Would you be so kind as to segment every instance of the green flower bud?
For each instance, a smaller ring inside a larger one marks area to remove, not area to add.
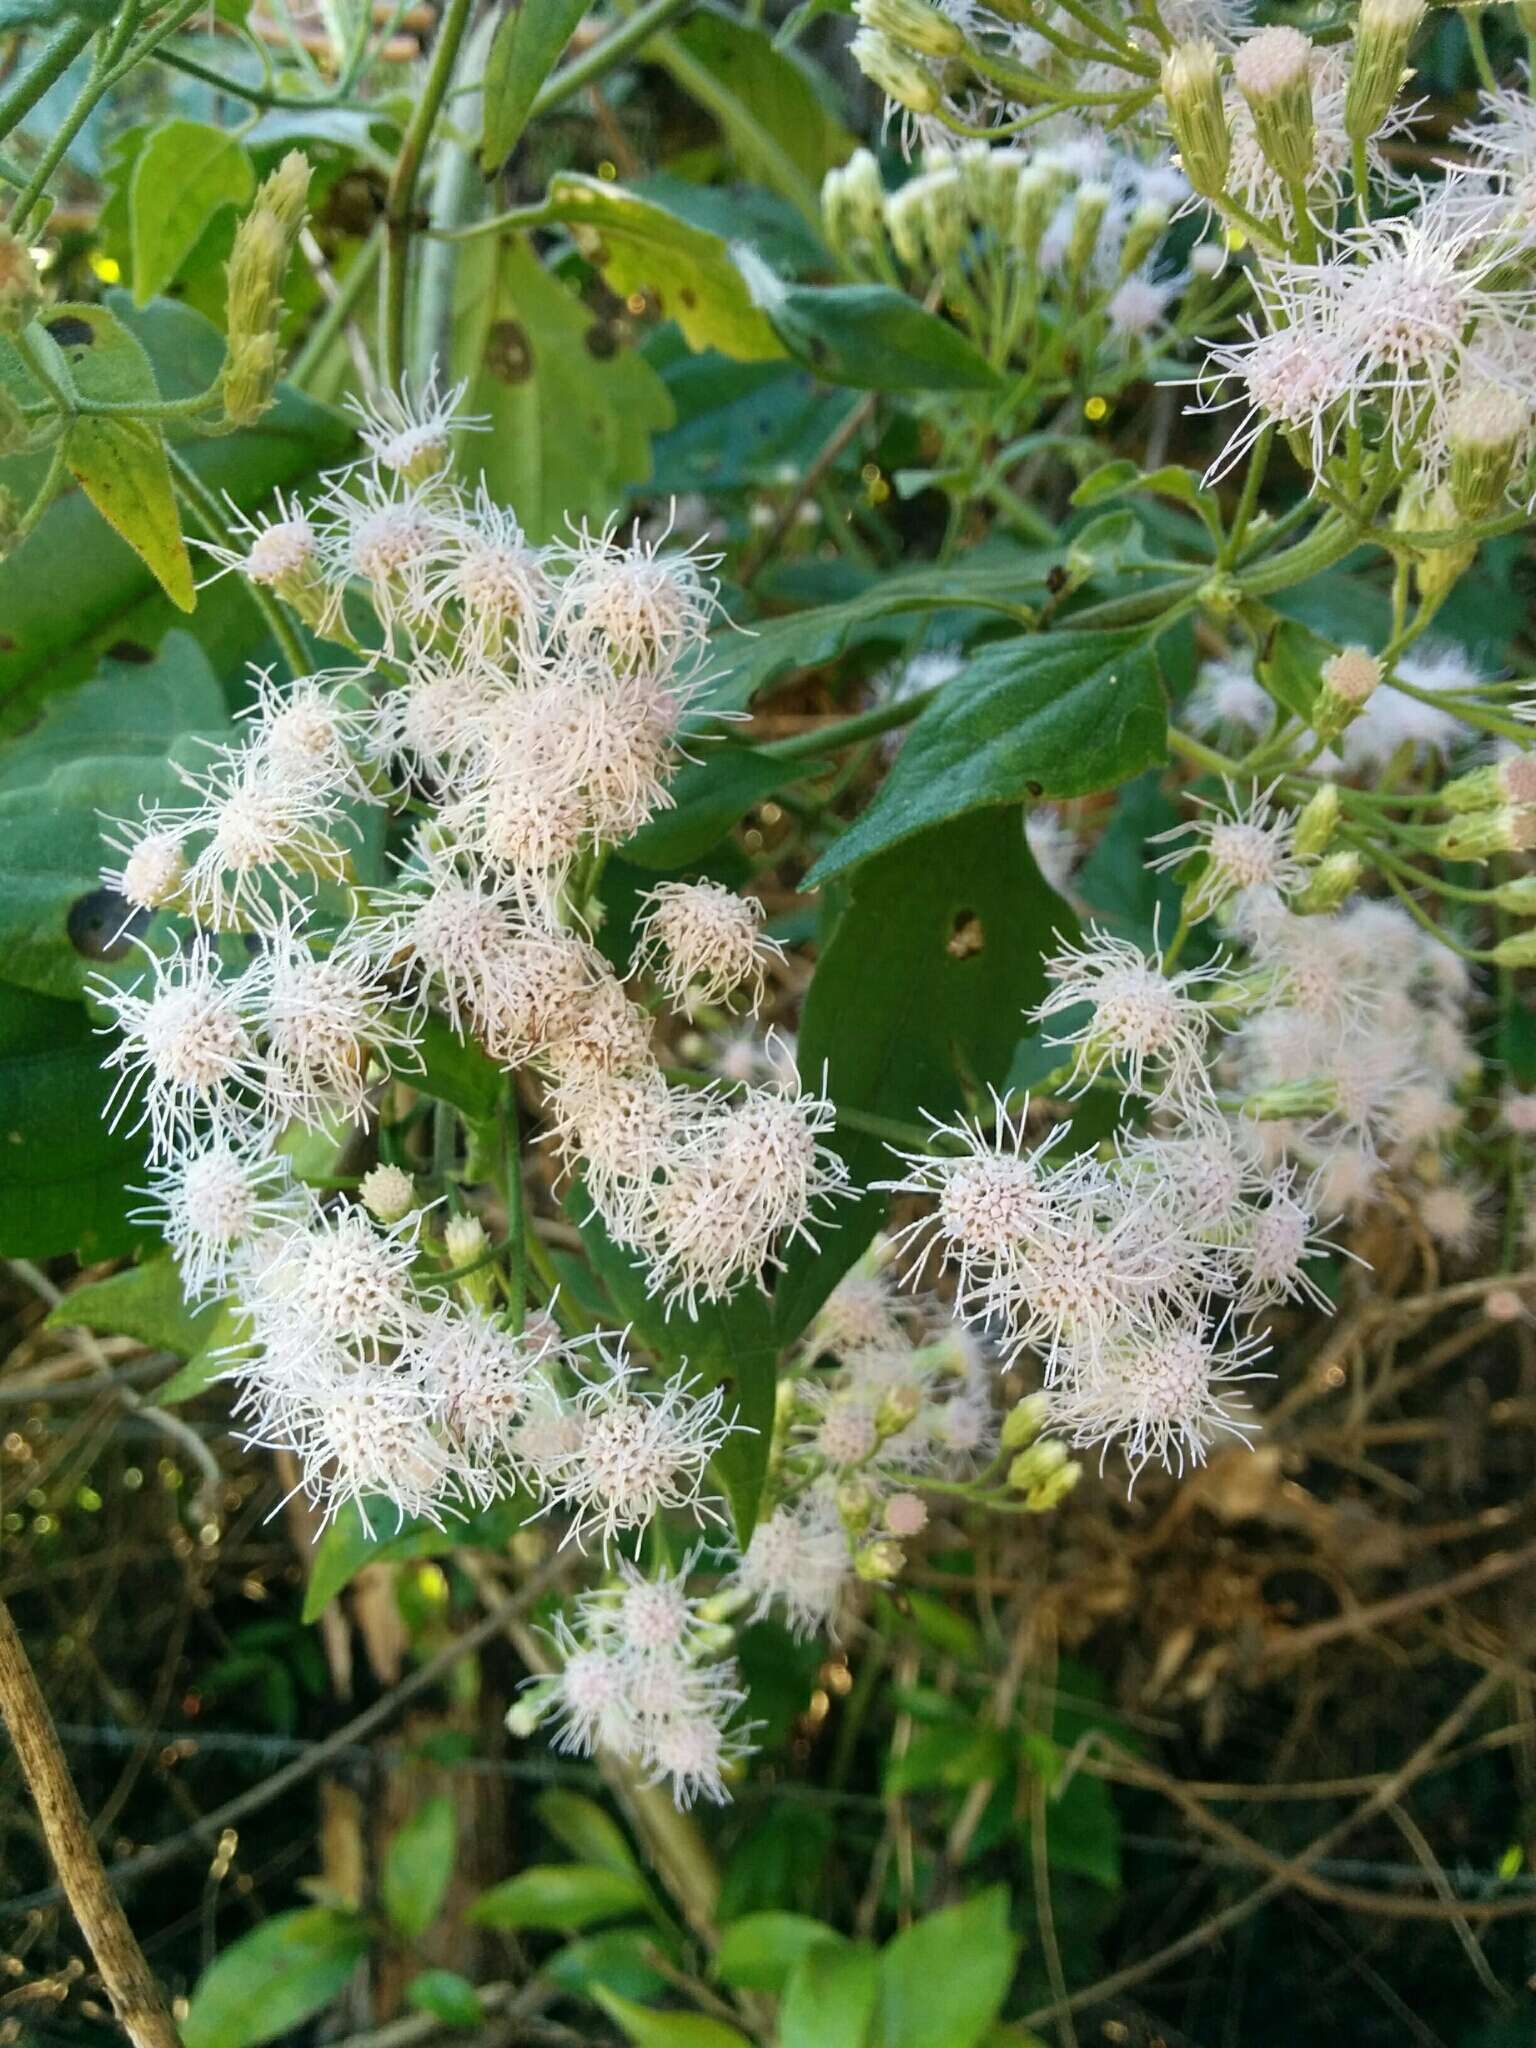
[[[1536,806],[1504,804],[1495,809],[1476,811],[1454,820],[1441,828],[1432,842],[1433,851],[1442,859],[1482,862],[1501,852],[1528,852],[1536,849]]]
[[[1492,384],[1471,387],[1455,399],[1446,412],[1446,432],[1450,455],[1450,496],[1460,520],[1473,524],[1493,516],[1503,505],[1517,458],[1528,448],[1532,417],[1526,402],[1516,394]]]
[[[1075,1461],[1063,1465],[1047,1480],[1030,1489],[1023,1502],[1027,1512],[1038,1514],[1052,1512],[1075,1489],[1082,1476],[1082,1465]]]
[[[850,45],[851,55],[864,74],[891,99],[917,115],[933,115],[942,105],[942,93],[932,77],[917,59],[885,34],[865,28],[855,34]]]
[[[1076,283],[1088,273],[1101,227],[1113,195],[1108,185],[1097,180],[1085,180],[1077,186],[1065,258],[1066,275]]]
[[[1364,647],[1350,645],[1324,663],[1321,673],[1322,687],[1312,707],[1311,724],[1319,739],[1331,743],[1359,713],[1379,685],[1384,672],[1381,662]]]
[[[1216,198],[1223,192],[1231,160],[1232,138],[1224,104],[1217,51],[1211,42],[1203,39],[1179,43],[1162,63],[1161,86],[1181,167],[1194,190],[1207,198]]]
[[[1511,935],[1498,943],[1492,950],[1492,960],[1498,966],[1511,969],[1522,969],[1536,966],[1536,927]]]
[[[1030,166],[1019,175],[1015,188],[1009,239],[1020,254],[1030,260],[1035,258],[1060,200],[1064,181],[1058,171],[1042,166]]]
[[[1393,520],[1394,529],[1406,535],[1448,533],[1463,523],[1447,484],[1429,489],[1420,478],[1403,488]],[[1477,556],[1476,542],[1460,542],[1449,545],[1414,550],[1410,556],[1416,592],[1423,603],[1432,607],[1440,602],[1452,589]]]
[[[380,1164],[363,1176],[358,1191],[363,1204],[376,1220],[385,1225],[397,1223],[414,1209],[417,1199],[415,1184],[410,1174],[397,1167]]]
[[[1307,860],[1317,859],[1326,851],[1337,825],[1340,809],[1340,802],[1337,786],[1326,782],[1317,790],[1298,815],[1293,834],[1293,848],[1298,857]]]
[[[267,213],[274,217],[291,245],[296,239],[307,215],[310,168],[303,154],[291,150],[258,189],[253,210]]]
[[[43,287],[27,245],[5,227],[0,227],[0,334],[17,334],[36,317],[44,303]]]
[[[1023,1398],[1010,1410],[1004,1421],[1001,1433],[1002,1448],[1010,1450],[1021,1450],[1034,1442],[1049,1419],[1050,1408],[1049,1397],[1041,1391]]]
[[[1267,160],[1287,183],[1302,184],[1313,169],[1316,153],[1312,79],[1313,45],[1304,33],[1287,25],[1264,27],[1240,45],[1232,62],[1233,77],[1251,112],[1256,137]]]
[[[514,1704],[506,1713],[504,1724],[510,1735],[525,1740],[536,1732],[546,1714],[555,1702],[559,1689],[559,1678],[552,1676],[541,1678],[523,1690]]]
[[[253,425],[269,407],[276,384],[278,368],[276,333],[267,332],[242,338],[237,344],[231,335],[229,351],[220,381],[225,416],[235,426]]]
[[[1306,915],[1332,912],[1340,907],[1357,889],[1363,872],[1362,858],[1351,849],[1324,856],[1305,886],[1290,899],[1288,908],[1299,914]]]
[[[854,13],[864,28],[884,36],[905,50],[919,55],[941,59],[963,55],[968,46],[964,33],[953,20],[925,0],[854,0]]]
[[[906,1384],[892,1387],[885,1393],[876,1412],[875,1423],[877,1433],[882,1440],[898,1434],[910,1425],[915,1418],[922,1404],[922,1392],[917,1386]]]
[[[872,1583],[887,1583],[900,1575],[906,1563],[905,1554],[900,1545],[889,1539],[880,1538],[865,1545],[854,1556],[854,1570],[859,1579]]]
[[[872,1488],[859,1479],[849,1479],[839,1487],[836,1498],[838,1514],[844,1528],[850,1537],[856,1541],[864,1534],[874,1516],[877,1500]]]
[[[1028,1492],[1052,1478],[1070,1459],[1065,1445],[1058,1439],[1038,1439],[1021,1452],[1010,1462],[1007,1477],[1008,1488],[1020,1492]]]
[[[1402,86],[1410,44],[1426,10],[1425,0],[1362,0],[1354,27],[1353,57],[1346,95],[1344,119],[1347,135],[1355,142],[1366,142],[1380,130]]]
[[[1137,271],[1150,255],[1166,231],[1170,216],[1167,206],[1153,201],[1146,201],[1136,208],[1128,225],[1121,252],[1120,275],[1126,277]]]

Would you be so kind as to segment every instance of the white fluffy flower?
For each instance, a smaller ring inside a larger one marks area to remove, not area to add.
[[[115,1129],[131,1099],[142,1089],[143,1105],[132,1129],[149,1126],[152,1152],[161,1159],[190,1143],[201,1114],[225,1130],[239,1123],[260,1080],[260,1064],[243,1005],[240,984],[224,980],[213,946],[200,940],[163,960],[144,948],[151,970],[125,988],[98,976],[90,984],[93,994],[111,1013],[119,1035],[102,1063],[117,1073],[106,1111]]]
[[[567,565],[556,612],[556,629],[577,652],[594,654],[626,671],[665,675],[701,646],[719,609],[717,593],[707,574],[715,559],[689,551],[661,552],[665,536],[619,544],[614,520],[596,534],[582,528],[569,546]]]
[[[687,1508],[703,1516],[716,1512],[701,1493],[707,1464],[737,1424],[724,1415],[724,1394],[720,1387],[706,1389],[682,1367],[655,1392],[639,1387],[633,1369],[621,1365],[583,1387],[577,1402],[580,1425],[579,1448],[554,1477],[549,1490],[550,1503],[572,1511],[568,1540],[580,1542],[589,1531],[597,1532],[605,1556],[621,1531],[643,1527],[663,1510]]]
[[[1205,1054],[1216,1016],[1197,992],[1210,978],[1213,968],[1169,972],[1132,942],[1091,927],[1082,945],[1065,945],[1045,963],[1052,990],[1031,1014],[1034,1022],[1050,1022],[1086,1003],[1092,1006],[1092,1016],[1051,1043],[1076,1046],[1079,1077],[1088,1082],[1107,1072],[1137,1093],[1162,1102],[1206,1091]]]
[[[356,954],[341,948],[322,958],[314,952],[301,931],[285,921],[247,976],[255,1022],[268,1057],[263,1089],[267,1112],[274,1124],[297,1120],[312,1129],[324,1128],[333,1117],[360,1122],[367,1114],[371,1069],[376,1063],[385,1073],[415,1063],[416,1031],[410,1014],[399,1008],[382,973]]]
[[[782,957],[782,949],[759,931],[765,908],[758,897],[742,895],[717,882],[663,882],[642,898],[647,907],[638,926],[640,940],[634,959],[635,970],[652,975],[676,1005],[726,1003],[743,990],[755,1004],[761,991],[765,959]]]
[[[156,1223],[176,1258],[185,1294],[192,1299],[223,1294],[230,1280],[238,1251],[259,1232],[303,1221],[312,1199],[293,1179],[289,1161],[248,1146],[237,1146],[218,1134],[203,1139],[161,1167],[144,1193],[151,1197],[151,1207],[136,1214],[135,1220]]]
[[[751,1617],[758,1621],[777,1608],[791,1633],[801,1638],[820,1632],[833,1622],[850,1572],[847,1543],[830,1495],[819,1488],[793,1502],[781,1506],[759,1521],[734,1574],[734,1583],[751,1602]]]
[[[1268,1351],[1267,1339],[1257,1334],[1238,1338],[1191,1323],[1176,1322],[1148,1334],[1100,1348],[1069,1371],[1051,1401],[1052,1426],[1078,1448],[1120,1442],[1133,1476],[1151,1461],[1177,1471],[1203,1463],[1213,1443],[1225,1434],[1240,1441],[1257,1429],[1242,1388],[1254,1362]]]
[[[440,385],[435,361],[417,391],[380,389],[366,399],[350,396],[346,402],[358,420],[359,437],[375,464],[413,484],[427,482],[445,469],[451,459],[453,431],[483,429],[489,421],[458,412],[467,388],[467,380],[446,388]]]

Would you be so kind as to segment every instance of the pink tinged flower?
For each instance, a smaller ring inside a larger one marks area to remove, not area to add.
[[[335,1116],[358,1123],[366,1118],[374,1079],[418,1064],[416,1024],[409,1012],[399,1007],[383,972],[344,947],[320,958],[290,922],[281,926],[249,975],[256,1026],[265,1047],[264,1107],[274,1125],[296,1120],[311,1129],[324,1129]]]
[[[718,882],[664,882],[645,894],[634,968],[653,977],[675,1005],[686,1009],[694,1003],[724,1004],[743,991],[755,1003],[761,991],[765,961],[770,957],[783,959],[782,948],[759,932],[765,909],[758,897],[740,895]]]
[[[751,1616],[756,1621],[777,1609],[791,1633],[802,1639],[831,1625],[851,1573],[846,1540],[830,1498],[818,1491],[794,1503],[781,1506],[758,1523],[734,1575],[734,1583],[752,1603]]]
[[[1197,992],[1221,965],[1169,973],[1131,942],[1092,927],[1081,946],[1065,946],[1045,964],[1052,991],[1031,1014],[1032,1022],[1047,1023],[1087,1003],[1093,1016],[1051,1043],[1076,1047],[1079,1085],[1088,1086],[1103,1073],[1160,1104],[1208,1093],[1204,1056],[1217,1018]]]
[[[718,1510],[702,1494],[706,1465],[738,1424],[724,1415],[724,1393],[720,1387],[704,1389],[683,1367],[655,1392],[638,1387],[628,1369],[590,1383],[579,1397],[582,1426],[580,1448],[550,1485],[550,1503],[572,1511],[567,1539],[581,1543],[586,1533],[596,1531],[605,1556],[621,1531],[643,1527],[665,1509],[686,1509],[712,1518]]]

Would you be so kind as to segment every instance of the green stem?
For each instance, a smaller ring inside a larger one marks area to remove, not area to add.
[[[385,238],[380,343],[381,379],[387,387],[398,390],[404,374],[409,255],[416,191],[428,144],[446,93],[473,8],[473,0],[449,0],[437,32],[428,75],[404,135],[388,189],[385,213]]]
[[[502,1150],[501,1170],[507,1217],[507,1283],[508,1299],[507,1324],[514,1334],[521,1334],[524,1325],[527,1299],[527,1235],[521,1157],[518,1107],[515,1080],[508,1078],[498,1110]]]
[[[549,78],[534,99],[530,119],[537,119],[592,84],[646,44],[666,23],[689,10],[695,0],[651,0],[620,26],[605,34],[591,49]]]
[[[166,446],[178,494],[209,538],[222,547],[230,544],[230,535],[219,503],[177,448]],[[315,664],[300,634],[265,587],[241,577],[242,587],[265,621],[295,679],[311,673]]]
[[[780,760],[796,760],[814,757],[822,752],[840,748],[913,722],[939,696],[942,684],[841,720],[830,721],[815,729],[764,745],[757,750]]]
[[[10,220],[25,232],[27,219],[53,172],[107,88],[115,65],[132,36],[137,20],[137,7],[129,4],[93,56],[90,72],[60,126],[52,135],[27,184],[11,208]]]
[[[1462,10],[1461,16],[1474,66],[1479,80],[1485,91],[1493,93],[1498,91],[1498,81],[1493,71],[1484,35],[1480,8],[1470,7]]]
[[[1335,514],[1328,514],[1307,538],[1276,556],[1240,573],[1238,579],[1245,597],[1260,597],[1285,589],[1310,577],[1340,561],[1358,545],[1358,537],[1347,522]]]
[[[91,21],[82,18],[67,21],[44,47],[35,64],[0,95],[0,141],[11,134],[24,117],[88,46],[95,31]]]

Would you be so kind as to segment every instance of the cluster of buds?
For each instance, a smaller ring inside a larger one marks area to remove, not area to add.
[[[236,427],[253,424],[271,403],[279,366],[278,332],[283,310],[283,284],[290,259],[306,217],[310,168],[302,155],[291,151],[261,185],[250,210],[239,224],[227,269],[226,360],[220,381],[225,416]]]

